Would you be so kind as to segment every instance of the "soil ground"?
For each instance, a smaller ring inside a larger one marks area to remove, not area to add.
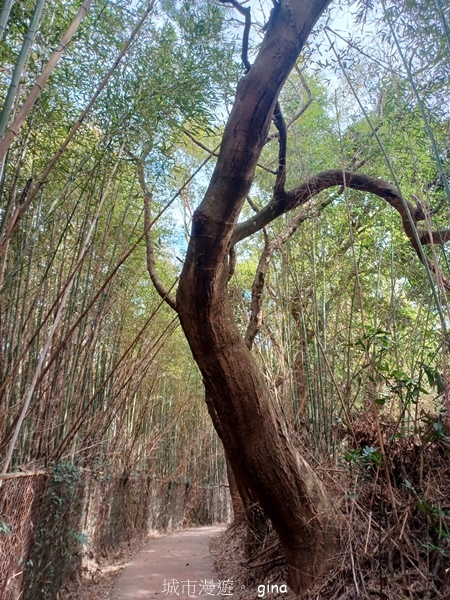
[[[152,539],[144,546],[138,554],[131,559],[115,582],[110,598],[114,600],[150,600],[168,597],[177,598],[204,598],[208,596],[216,596],[218,592],[223,591],[224,582],[220,581],[213,569],[212,562],[209,551],[209,544],[212,538],[222,531],[225,527],[217,526],[211,526],[182,530],[165,536]]]

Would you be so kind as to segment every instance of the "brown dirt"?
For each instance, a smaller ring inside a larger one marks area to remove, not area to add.
[[[125,567],[131,559],[149,540],[161,536],[156,532],[152,532],[143,538],[135,538],[134,540],[125,542],[98,560],[88,559],[84,558],[81,576],[75,581],[67,585],[57,596],[58,600],[110,600],[113,586],[120,573]]]

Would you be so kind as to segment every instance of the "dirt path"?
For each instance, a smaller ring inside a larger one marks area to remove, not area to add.
[[[211,526],[184,530],[162,537],[153,539],[147,543],[137,556],[132,559],[124,569],[116,581],[111,596],[111,600],[147,600],[162,599],[167,597],[176,598],[202,598],[214,596],[222,590],[222,586],[227,584],[219,581],[212,568],[211,558],[209,552],[209,543],[212,538],[225,528],[218,526]]]

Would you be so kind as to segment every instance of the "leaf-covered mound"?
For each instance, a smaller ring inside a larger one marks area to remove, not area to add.
[[[343,440],[347,445],[340,458],[332,465],[324,460],[317,467],[340,515],[340,551],[334,558],[330,569],[305,596],[309,600],[338,600],[362,598],[375,599],[423,598],[432,599],[449,598],[450,591],[450,440],[440,419],[429,420],[420,435],[393,435],[390,423],[382,423],[380,432],[385,445],[385,460],[379,449],[378,436],[373,419],[367,413],[354,424],[352,440]],[[275,532],[269,528],[266,537],[258,550],[252,556],[246,557],[246,525],[241,523],[232,525],[213,542],[211,549],[219,576],[233,581],[234,597],[240,600],[254,599],[258,597],[292,599],[298,596],[281,586],[287,582],[287,569],[281,546]]]

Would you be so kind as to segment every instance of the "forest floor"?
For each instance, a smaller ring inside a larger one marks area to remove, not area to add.
[[[265,588],[262,594],[254,581],[249,581],[247,570],[242,566],[245,562],[243,552],[244,528],[220,526],[190,528],[167,534],[153,532],[143,539],[125,543],[103,559],[101,563],[86,564],[82,578],[60,594],[60,600],[145,600],[169,598],[188,599],[213,597],[225,599],[232,597],[237,600],[254,600],[258,597],[292,599],[297,597],[293,592],[281,589],[279,594],[271,594]],[[281,569],[277,573],[279,581],[286,582],[286,574]]]
[[[148,600],[168,597],[177,598],[202,598],[206,596],[216,595],[222,585],[213,569],[209,546],[213,538],[224,531],[225,526],[217,526],[190,528],[168,534],[152,533],[144,539],[124,544],[107,557],[99,564],[86,565],[82,578],[60,594],[60,600]]]
[[[270,578],[266,574],[264,569],[252,568],[245,554],[245,546],[247,529],[244,523],[232,525],[211,540],[210,546],[214,567],[217,573],[216,577],[219,581],[226,576],[232,583],[232,600],[257,600],[262,597],[268,600],[295,600],[299,597],[287,586],[287,569],[283,566],[273,567],[276,563],[271,559],[265,563],[270,569]],[[267,545],[272,546],[273,540]],[[218,596],[224,599],[227,596]]]
[[[144,600],[167,597],[171,596],[175,598],[201,598],[214,592],[220,584],[213,570],[212,561],[209,551],[209,544],[212,538],[225,529],[220,526],[205,527],[192,528],[175,532],[169,535],[150,540],[141,550],[126,566],[115,582],[111,596],[111,600]]]
[[[156,539],[162,535],[156,532],[152,532],[147,536],[123,543],[107,554],[98,560],[94,560],[84,559],[81,576],[63,588],[58,596],[58,600],[111,600],[111,596],[114,584],[122,571],[133,557],[152,539]]]

